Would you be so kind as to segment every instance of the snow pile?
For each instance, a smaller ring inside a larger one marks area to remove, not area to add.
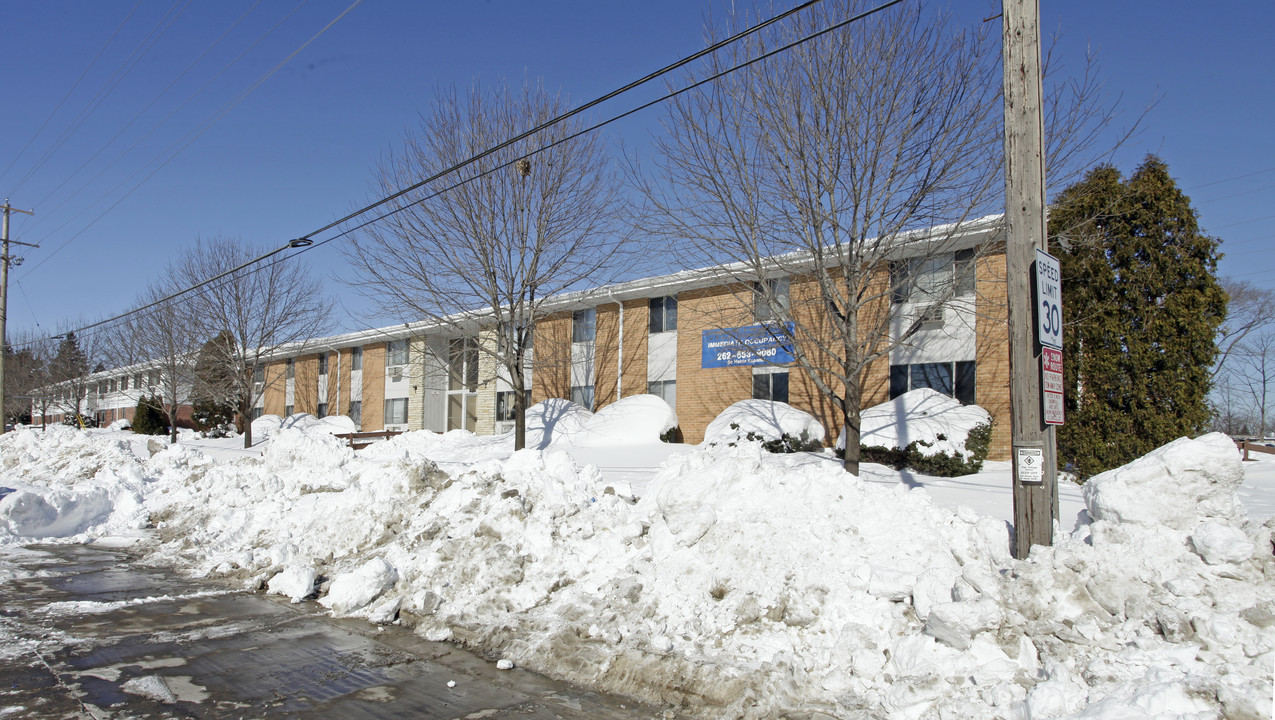
[[[82,538],[87,532],[126,533],[144,526],[146,517],[142,507],[144,478],[141,466],[126,443],[98,440],[88,433],[64,426],[51,426],[45,432],[25,428],[0,436],[0,456],[4,460],[0,473],[0,485],[11,490],[0,494],[0,544],[16,544],[25,539]]]
[[[653,395],[643,394],[626,397],[606,406],[585,421],[580,429],[570,436],[570,441],[577,446],[586,447],[634,445],[660,442],[661,435],[679,424],[676,412],[662,399]]]
[[[984,408],[974,405],[962,405],[958,400],[928,388],[920,388],[903,394],[892,400],[870,408],[861,413],[861,445],[865,447],[880,447],[903,450],[915,442],[917,451],[924,456],[933,456],[942,453],[954,457],[964,458],[967,454],[966,441],[971,430],[981,425],[991,425],[991,416]],[[845,448],[845,434],[843,429],[837,443],[838,450]]]
[[[821,442],[825,436],[825,430],[822,424],[812,415],[781,402],[753,399],[748,399],[733,404],[716,417],[705,430],[704,445],[724,445],[744,443],[750,434],[764,441],[780,440],[786,434],[804,443]]]
[[[1270,707],[1271,670],[1275,663],[1275,558],[1271,557],[1273,520],[1261,525],[1249,522],[1233,498],[1243,475],[1234,443],[1223,434],[1210,434],[1195,440],[1181,438],[1130,464],[1092,478],[1084,488],[1090,521],[1050,551],[1034,552],[1030,561],[1014,567],[1013,580],[1004,583],[1009,619],[1020,624],[1053,662],[1045,665],[1047,680],[1029,691],[1027,704],[1073,713],[1088,707],[1082,717],[1215,717],[1219,703],[1224,717],[1266,717]]]
[[[322,418],[306,413],[298,413],[285,418],[275,415],[263,415],[253,420],[251,426],[254,443],[271,439],[281,431],[290,429],[310,434],[342,434],[356,432],[356,426],[348,416],[329,416]]]
[[[7,468],[72,467],[71,484],[105,480],[138,493],[145,513],[114,502],[109,521],[149,517],[157,529],[152,559],[244,582],[298,600],[314,594],[331,613],[410,625],[427,638],[469,644],[526,668],[709,717],[1049,718],[1264,717],[1269,708],[1275,641],[1274,522],[1251,524],[1233,502],[1240,462],[1232,444],[1221,435],[1177,441],[1134,463],[1089,481],[1085,522],[1024,561],[1011,560],[1009,528],[967,509],[936,507],[925,491],[861,482],[827,458],[811,454],[771,455],[755,444],[705,446],[668,458],[641,500],[630,501],[562,449],[497,452],[509,442],[465,433],[408,433],[354,454],[333,437],[280,428],[263,457],[218,464],[179,444],[141,462],[104,439],[0,437],[0,459]],[[46,473],[47,491],[67,484]]]
[[[581,431],[593,415],[589,410],[573,402],[563,399],[547,399],[528,408],[526,418],[527,447],[545,449],[558,440],[568,440]]]

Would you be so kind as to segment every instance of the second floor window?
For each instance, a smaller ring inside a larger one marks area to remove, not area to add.
[[[352,371],[360,371],[363,367],[363,347],[356,347],[352,349],[351,358],[351,367]]]
[[[596,311],[593,307],[588,309],[574,311],[572,315],[572,342],[586,342],[595,340],[596,336]]]
[[[757,322],[766,322],[787,319],[789,315],[790,303],[788,278],[770,278],[754,284],[754,317]]]
[[[408,340],[401,340],[391,341],[388,346],[388,351],[387,364],[391,366],[402,365],[407,365],[409,360],[409,355]]]
[[[649,332],[653,334],[664,332],[677,331],[677,313],[678,303],[675,296],[666,296],[658,298],[650,298],[649,303],[650,317]]]

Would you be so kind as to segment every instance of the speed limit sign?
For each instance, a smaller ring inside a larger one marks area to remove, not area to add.
[[[1035,266],[1036,288],[1037,339],[1040,345],[1057,349],[1062,349],[1061,273],[1058,259],[1037,248]]]

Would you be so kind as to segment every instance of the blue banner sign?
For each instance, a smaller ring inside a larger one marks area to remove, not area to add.
[[[793,322],[751,325],[737,328],[706,330],[702,332],[702,369],[771,364],[787,364],[794,361],[791,343],[794,330]]]

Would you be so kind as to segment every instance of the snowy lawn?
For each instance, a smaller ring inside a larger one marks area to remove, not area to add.
[[[935,718],[1269,718],[1275,650],[1275,569],[1269,520],[1275,461],[1244,463],[1223,435],[1178,441],[1124,468],[1060,491],[1062,534],[1021,563],[1009,556],[1012,506],[1007,463],[989,463],[977,476],[933,478],[868,465],[859,479],[842,473],[835,458],[818,454],[769,455],[754,445],[703,447],[662,445],[655,438],[667,422],[644,410],[632,433],[613,417],[596,422],[565,407],[514,454],[511,438],[412,432],[355,453],[317,426],[281,428],[246,457],[228,441],[187,441],[151,455],[146,439],[109,432],[19,431],[1,437],[0,544],[135,537],[151,559],[301,600],[312,597],[335,614],[408,624],[424,636],[476,646],[526,667],[705,717],[774,717],[819,713],[832,717]]]

